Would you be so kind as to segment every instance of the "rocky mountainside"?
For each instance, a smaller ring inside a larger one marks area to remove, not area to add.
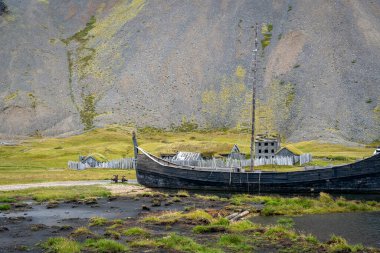
[[[253,46],[253,23],[260,23],[260,49],[258,53],[257,128],[259,132],[278,133],[289,140],[318,139],[337,141],[371,142],[380,138],[380,4],[378,0],[359,1],[349,0],[335,1],[319,0],[315,1],[277,0],[268,1],[250,0],[199,0],[191,1],[175,0],[159,1],[137,0],[32,0],[28,1],[0,0],[0,133],[4,135],[55,135],[75,133],[94,127],[115,123],[130,123],[142,126],[168,127],[192,121],[203,127],[230,127],[246,128],[249,122],[251,84],[249,80],[251,53]]]

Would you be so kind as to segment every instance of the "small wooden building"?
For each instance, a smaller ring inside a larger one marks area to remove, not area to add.
[[[219,155],[226,158],[230,159],[234,159],[239,160],[245,159],[246,155],[240,151],[239,146],[238,148],[237,144],[233,144],[235,145],[233,146],[230,153],[220,154]]]
[[[290,145],[289,145],[280,149],[275,155],[278,157],[290,157],[292,158],[294,163],[295,163],[299,162],[302,151],[301,151],[294,147]]]
[[[100,163],[108,161],[107,160],[103,155],[97,154],[89,154],[91,155],[83,156],[79,156],[79,160],[82,164],[86,164],[90,166],[91,167],[97,167]]]

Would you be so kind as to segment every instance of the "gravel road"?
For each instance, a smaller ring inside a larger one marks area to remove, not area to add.
[[[36,183],[20,184],[4,185],[0,185],[0,191],[6,191],[19,190],[31,188],[41,187],[45,187],[66,186],[76,186],[97,185],[106,185],[111,184],[111,180],[89,180],[87,181],[66,181],[52,182]],[[136,184],[137,182],[138,181],[131,179],[133,180],[128,180],[128,183]]]

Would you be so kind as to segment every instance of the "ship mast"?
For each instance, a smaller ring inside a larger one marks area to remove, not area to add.
[[[252,119],[251,126],[251,139],[250,154],[251,160],[250,171],[254,171],[254,150],[255,130],[255,116],[256,86],[256,76],[257,68],[256,70],[257,65],[258,39],[257,41],[258,31],[258,25],[256,22],[254,32],[254,48],[252,51],[251,72],[250,74],[252,82],[252,114],[251,121]]]

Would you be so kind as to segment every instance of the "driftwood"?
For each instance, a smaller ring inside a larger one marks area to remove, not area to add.
[[[239,214],[240,213],[233,213],[227,216],[226,215],[226,219],[230,220]]]
[[[237,221],[248,215],[250,213],[247,209],[246,211],[244,211],[240,213],[234,213],[226,217],[229,220],[233,222],[233,221]]]

